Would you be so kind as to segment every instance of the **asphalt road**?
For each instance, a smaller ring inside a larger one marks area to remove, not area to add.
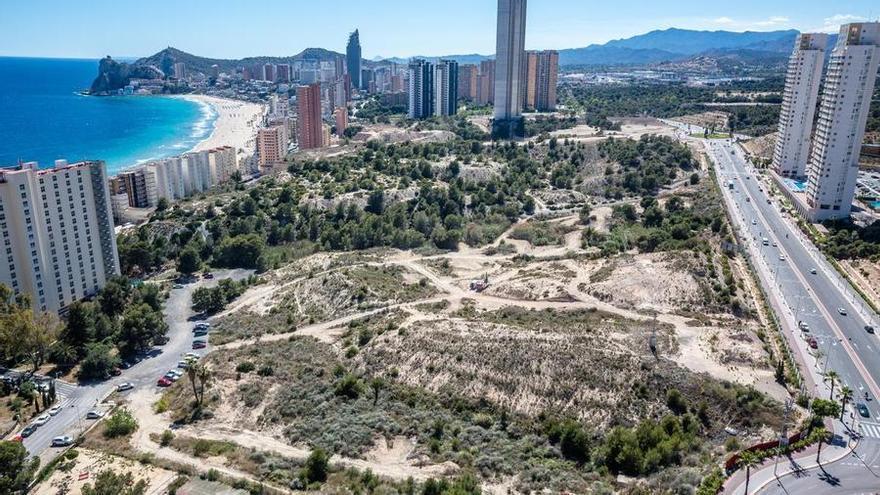
[[[880,395],[880,336],[865,332],[865,325],[876,325],[875,321],[866,317],[859,301],[850,298],[843,284],[833,270],[821,256],[807,247],[790,222],[781,215],[779,205],[768,197],[765,190],[743,158],[742,151],[723,141],[715,141],[710,145],[720,167],[719,179],[722,185],[733,182],[736,213],[744,217],[748,228],[745,241],[753,243],[759,248],[762,259],[757,261],[770,272],[796,321],[805,321],[809,326],[810,332],[800,332],[804,338],[811,336],[817,340],[819,353],[814,362],[823,369],[834,370],[840,375],[840,383],[853,389],[856,401],[865,403],[872,416],[863,422],[868,423],[880,421],[880,407],[875,399]],[[847,314],[842,316],[837,309],[842,308]],[[878,429],[873,436],[880,438]],[[762,245],[765,237],[769,245]],[[870,400],[865,400],[866,391]]]
[[[190,307],[192,293],[196,288],[215,286],[222,278],[243,279],[250,275],[253,271],[243,270],[217,271],[213,280],[202,280],[186,285],[181,289],[172,289],[162,311],[169,326],[167,336],[170,340],[163,346],[154,348],[138,362],[118,376],[103,382],[84,384],[72,384],[56,380],[56,390],[62,410],[46,424],[40,427],[23,442],[30,455],[39,456],[44,464],[52,459],[61,450],[51,448],[51,438],[64,435],[76,437],[94,421],[84,419],[90,410],[107,411],[110,405],[100,405],[102,401],[114,391],[120,383],[131,382],[136,389],[146,387],[155,387],[157,380],[170,370],[177,368],[177,364],[187,352],[195,352],[204,356],[210,348],[192,351],[191,347],[193,338],[194,314]],[[132,390],[122,393],[131,394]]]
[[[756,492],[765,495],[818,494],[827,495],[875,494],[880,493],[880,441],[862,441],[857,449],[851,454],[836,462],[824,465],[820,468],[807,470],[797,470],[791,474],[783,476],[765,486]],[[780,468],[785,466],[780,462]]]

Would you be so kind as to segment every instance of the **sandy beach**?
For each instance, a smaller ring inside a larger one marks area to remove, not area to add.
[[[265,110],[265,105],[204,95],[186,95],[180,97],[189,100],[209,104],[217,113],[217,117],[214,123],[214,130],[210,136],[195,146],[192,151],[199,151],[224,146],[233,146],[239,151],[239,157],[252,154],[255,150],[255,140],[256,132]]]

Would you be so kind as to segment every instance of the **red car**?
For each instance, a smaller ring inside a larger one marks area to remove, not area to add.
[[[815,338],[810,338],[808,342],[810,347],[813,349],[817,349],[818,347],[818,343]]]
[[[157,386],[162,387],[166,387],[170,386],[173,382],[167,378],[165,377],[161,377],[157,382]]]
[[[202,349],[206,348],[206,342],[202,340],[194,340],[192,344],[192,349]]]

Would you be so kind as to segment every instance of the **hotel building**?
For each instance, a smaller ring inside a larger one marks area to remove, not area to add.
[[[449,116],[457,114],[458,100],[458,63],[453,60],[440,60],[435,68],[434,79],[434,110],[434,115],[439,116]]]
[[[319,148],[324,145],[323,132],[321,85],[317,83],[306,86],[299,86],[297,89],[297,103],[298,107],[297,134],[299,149],[303,150]]]
[[[423,59],[412,59],[409,65],[408,104],[408,117],[411,119],[421,119],[429,117],[434,114],[434,65]]]
[[[499,0],[498,3],[494,92],[493,135],[500,137],[515,137],[524,135],[524,122],[522,116],[522,101],[521,88],[522,66],[525,51],[524,47],[525,39],[527,0]]]
[[[36,311],[64,312],[70,303],[96,294],[106,283],[107,279],[120,273],[111,209],[110,195],[104,162],[92,161],[69,164],[63,160],[57,160],[53,169],[38,170],[36,162],[26,163],[14,168],[0,169],[0,250],[0,283],[10,287],[15,293],[28,295]]]

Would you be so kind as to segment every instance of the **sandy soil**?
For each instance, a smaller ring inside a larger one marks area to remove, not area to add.
[[[56,469],[49,478],[32,489],[31,493],[38,495],[54,495],[59,494],[78,495],[82,493],[82,489],[85,484],[94,483],[95,476],[104,470],[112,470],[118,474],[132,473],[136,482],[143,479],[149,482],[145,493],[149,495],[163,493],[165,489],[177,476],[175,472],[135,462],[124,458],[86,449],[77,449],[78,454],[71,469],[67,470]]]

